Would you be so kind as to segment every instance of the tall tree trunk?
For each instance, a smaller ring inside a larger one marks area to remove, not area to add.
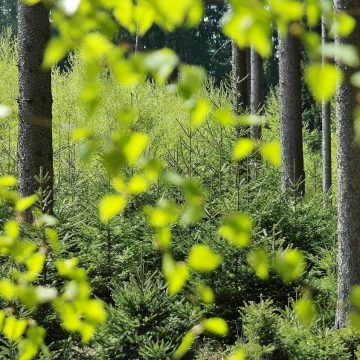
[[[282,151],[282,186],[284,190],[288,189],[292,189],[300,195],[305,194],[305,178],[303,152],[302,121],[301,106],[301,90],[300,43],[298,39],[289,33],[289,34],[279,39],[279,72],[280,94],[281,139]]]
[[[35,179],[41,172],[49,179],[42,185],[48,189],[49,193],[46,206],[43,210],[47,213],[53,213],[53,177],[52,116],[51,70],[42,70],[41,66],[45,47],[50,38],[50,31],[49,10],[40,3],[33,6],[26,6],[20,0],[18,8],[19,72],[19,124],[18,147],[19,185],[20,196],[26,196],[36,193],[39,185]],[[30,209],[25,214],[25,221],[32,221],[32,213]]]
[[[233,100],[233,109],[235,114],[239,115],[244,112],[249,108],[249,104],[248,83],[249,79],[247,57],[247,51],[243,49],[239,49],[236,43],[232,40],[232,78]],[[241,136],[241,131],[240,127],[235,129],[235,134],[237,138]]]
[[[238,115],[245,111],[249,107],[248,98],[248,82],[249,78],[247,60],[247,50],[239,49],[236,43],[232,40],[232,79],[233,101],[233,105],[234,113]]]
[[[360,146],[354,142],[354,132],[353,113],[357,104],[356,99],[357,90],[353,88],[350,82],[350,78],[353,73],[360,69],[355,69],[342,65],[338,60],[338,65],[344,73],[345,77],[343,82],[338,88],[336,97],[337,137],[338,204],[338,241],[339,245],[338,262],[338,297],[336,317],[336,326],[341,327],[346,324],[347,316],[347,312],[349,308],[349,296],[352,286],[360,283],[360,243],[359,239],[360,235]],[[347,45],[351,45],[356,48],[360,48],[360,23],[358,18],[356,27],[353,33],[347,39],[336,37],[336,46]],[[354,14],[358,7],[358,0],[334,0],[335,11],[347,11]]]
[[[260,55],[253,49],[251,49],[250,60],[251,58],[251,77],[250,75],[251,83],[251,90],[250,105],[252,114],[258,114],[261,110],[263,106],[263,61]],[[251,134],[252,138],[257,139],[261,139],[261,126],[251,126]]]
[[[331,188],[332,182],[331,173],[332,175],[331,152],[331,109],[330,102],[323,102],[322,105],[322,154],[323,176],[323,191],[326,195]],[[321,30],[322,42],[324,45],[327,41],[327,31],[324,19],[322,19]],[[324,57],[322,60],[323,64],[327,61]]]

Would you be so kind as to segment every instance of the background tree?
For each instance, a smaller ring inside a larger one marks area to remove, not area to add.
[[[344,72],[344,81],[338,88],[336,98],[337,135],[338,185],[338,242],[339,246],[338,261],[338,297],[336,319],[336,326],[343,327],[346,323],[349,298],[351,287],[360,283],[360,244],[359,240],[360,228],[360,148],[358,144],[354,142],[354,132],[353,113],[357,103],[356,98],[357,90],[351,85],[350,78],[354,72],[359,70],[343,65],[339,60],[337,66]],[[360,23],[358,17],[356,27],[351,36],[344,38],[336,36],[336,46],[351,45],[358,49],[360,46]],[[355,9],[358,9],[358,0],[336,0],[334,3],[335,11],[346,11],[351,14],[355,14]]]
[[[250,54],[251,64],[250,68],[251,72],[250,79],[251,84],[250,89],[251,87],[250,105],[252,114],[257,114],[262,109],[263,105],[263,61],[260,55],[255,51],[251,48],[251,56]],[[261,126],[251,126],[251,136],[256,139],[261,139]]]
[[[289,33],[285,36],[280,36],[279,43],[279,72],[280,94],[281,141],[282,151],[282,185],[283,189],[295,188],[298,194],[305,194],[305,178],[303,152],[302,120],[301,107],[301,67],[300,44],[298,39]]]
[[[233,108],[235,114],[238,115],[246,111],[249,107],[248,83],[249,79],[247,59],[247,53],[246,49],[240,49],[234,41],[231,42],[232,50],[232,86]],[[240,135],[240,130],[238,127],[236,130],[236,136],[239,137]]]
[[[38,189],[39,185],[35,178],[41,173],[48,178],[41,186],[46,187],[49,195],[43,210],[48,213],[53,213],[53,172],[52,127],[52,105],[51,72],[43,70],[41,66],[45,47],[50,37],[50,31],[49,10],[41,3],[34,6],[28,6],[19,1],[18,13],[19,65],[19,123],[18,146],[19,188],[21,196],[27,196],[35,193]],[[25,214],[26,221],[31,221],[32,217],[30,209]]]
[[[322,154],[323,176],[323,192],[328,193],[331,187],[332,183],[332,179],[331,175],[332,173],[331,156],[331,109],[330,102],[323,102],[322,105]],[[321,33],[322,39],[322,44],[326,43],[327,39],[327,32],[326,25],[324,19],[322,19]],[[322,59],[323,65],[326,60],[325,58]]]

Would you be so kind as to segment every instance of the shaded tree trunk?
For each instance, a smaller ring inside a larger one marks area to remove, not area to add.
[[[248,83],[249,79],[247,59],[247,51],[243,49],[239,49],[236,43],[232,40],[232,80],[233,102],[233,109],[235,114],[238,115],[246,111],[249,107]],[[236,127],[235,133],[238,138],[240,135],[240,129]]]
[[[34,6],[28,6],[19,1],[18,10],[19,70],[19,124],[18,147],[19,189],[21,196],[27,196],[35,193],[38,189],[38,184],[35,178],[42,172],[47,177],[47,181],[42,185],[47,188],[49,193],[46,204],[42,210],[48,213],[53,213],[53,175],[52,124],[52,103],[51,80],[51,71],[42,69],[41,67],[44,51],[47,43],[50,38],[50,31],[49,10],[40,3]],[[25,213],[25,221],[32,221],[32,214],[30,210]]]
[[[263,104],[263,61],[261,57],[255,50],[251,49],[250,59],[251,61],[251,77],[250,75],[251,83],[251,90],[250,105],[252,114],[258,114],[262,110]],[[251,126],[251,137],[255,139],[261,139],[261,126]]]
[[[301,106],[301,88],[300,43],[298,39],[290,34],[279,39],[279,72],[280,94],[281,139],[282,151],[282,186],[284,190],[289,189],[293,189],[297,194],[302,195],[305,193],[305,178],[303,152],[302,121]]]
[[[336,326],[341,327],[346,325],[347,317],[347,313],[349,309],[349,296],[352,286],[360,283],[360,243],[359,239],[360,235],[360,145],[354,142],[354,130],[353,113],[357,104],[356,97],[357,90],[353,88],[350,82],[350,78],[353,73],[360,69],[355,69],[342,65],[338,60],[338,65],[344,73],[344,81],[338,88],[336,98],[337,138],[337,164],[338,180],[338,242],[339,246],[338,261],[338,297],[336,317]],[[336,37],[336,46],[347,45],[351,45],[356,48],[360,48],[360,23],[358,18],[356,27],[353,33],[347,39]],[[334,0],[335,11],[344,10],[351,13],[358,8],[358,0]]]
[[[332,182],[331,173],[332,175],[331,152],[331,109],[330,102],[323,102],[322,105],[322,154],[323,176],[323,191],[326,195],[331,188]],[[327,41],[327,31],[324,19],[322,20],[321,29],[322,42],[324,45]],[[326,60],[325,58],[322,59],[323,65]]]

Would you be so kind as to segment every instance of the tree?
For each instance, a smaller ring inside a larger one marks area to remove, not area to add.
[[[282,149],[282,185],[283,189],[293,189],[299,194],[305,194],[305,178],[303,152],[302,121],[301,108],[301,78],[300,55],[300,43],[298,39],[289,32],[286,36],[281,36],[279,40],[279,72],[280,94],[281,141]]]
[[[330,102],[323,102],[322,105],[322,150],[323,172],[323,191],[326,195],[328,193],[331,187],[332,183],[331,172],[332,174],[331,157],[331,111]],[[326,43],[327,39],[327,31],[325,21],[326,20],[322,19],[321,29],[322,43]],[[323,64],[325,63],[325,58],[322,58]]]
[[[38,183],[35,178],[41,173],[47,176],[47,180],[42,186],[47,188],[49,194],[43,210],[47,213],[53,213],[53,161],[52,138],[52,106],[51,71],[42,69],[41,65],[45,48],[50,36],[49,10],[41,3],[34,6],[28,6],[19,2],[18,12],[19,68],[19,124],[18,147],[19,189],[21,196],[27,196],[35,193],[38,189]],[[32,221],[31,209],[25,213],[25,221]]]
[[[238,115],[245,111],[249,106],[248,99],[249,101],[248,90],[248,83],[249,79],[247,59],[247,53],[246,49],[240,49],[234,41],[231,42],[232,50],[232,81],[233,103],[233,109],[235,114]],[[238,138],[240,134],[240,130],[238,127],[236,130],[236,135]]]
[[[250,78],[251,86],[250,85],[251,91],[250,100],[251,114],[257,114],[262,109],[263,105],[263,61],[260,55],[255,51],[251,48],[250,60],[251,64],[250,68],[251,72]],[[252,138],[257,139],[261,138],[261,126],[251,126],[251,134]]]
[[[344,81],[338,88],[336,98],[337,135],[338,207],[338,260],[338,299],[336,317],[336,326],[343,327],[346,323],[347,317],[347,313],[349,309],[349,296],[352,286],[360,283],[360,244],[359,240],[360,228],[360,145],[354,142],[354,132],[353,113],[357,104],[356,98],[357,90],[351,85],[350,78],[353,73],[359,70],[344,65],[337,61],[339,68],[344,72]],[[350,45],[360,48],[360,23],[357,17],[357,24],[355,29],[349,37],[345,38],[337,36],[335,41],[337,46]],[[353,10],[358,8],[358,0],[336,0],[334,3],[335,11],[344,10],[351,14]]]

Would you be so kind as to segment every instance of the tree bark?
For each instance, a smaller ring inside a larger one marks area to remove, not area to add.
[[[348,311],[350,307],[349,302],[349,296],[352,286],[360,283],[360,240],[360,145],[354,142],[354,130],[353,113],[357,103],[356,98],[357,90],[350,84],[350,78],[353,73],[359,70],[344,65],[337,61],[339,67],[344,73],[344,81],[338,88],[336,98],[337,138],[337,156],[338,188],[338,289],[338,297],[336,317],[336,326],[341,327],[346,325]],[[351,45],[356,48],[360,48],[360,21],[357,17],[357,24],[353,33],[345,39],[337,36],[335,40],[337,46],[346,45]],[[336,11],[345,11],[356,14],[355,9],[358,9],[358,0],[335,0],[334,5]]]
[[[280,94],[281,139],[282,151],[282,186],[284,190],[289,189],[294,190],[297,194],[302,195],[305,193],[305,178],[303,152],[302,121],[301,106],[301,78],[300,55],[300,43],[298,39],[289,33],[284,37],[280,37],[279,42],[279,72]]]
[[[263,104],[263,61],[260,55],[253,49],[251,49],[250,59],[251,64],[250,69],[251,67],[251,73],[250,77],[251,81],[251,87],[250,85],[251,90],[250,105],[252,114],[258,114],[262,110]],[[255,139],[261,139],[261,126],[251,126],[251,137]]]
[[[18,147],[19,187],[20,196],[26,196],[36,193],[39,185],[35,179],[41,172],[49,179],[42,186],[47,188],[49,192],[46,206],[42,210],[48,213],[53,213],[53,180],[54,176],[53,167],[52,132],[52,106],[51,71],[42,69],[41,65],[45,48],[50,38],[50,29],[49,10],[40,3],[33,6],[27,6],[20,1],[18,7],[19,71],[19,124]],[[32,221],[32,213],[30,209],[25,214],[25,221]]]
[[[332,180],[331,173],[332,175],[331,152],[331,109],[330,102],[323,102],[322,105],[322,154],[323,176],[323,191],[326,195],[329,192],[332,184]],[[322,42],[324,45],[327,41],[327,31],[324,19],[322,19],[321,30]],[[326,60],[327,59],[323,58],[321,63],[325,64]]]
[[[249,107],[248,82],[249,78],[247,60],[247,50],[239,49],[236,43],[232,40],[232,79],[233,101],[233,109],[235,114],[239,115],[247,110]],[[236,127],[235,133],[238,138],[240,135],[240,129]]]

